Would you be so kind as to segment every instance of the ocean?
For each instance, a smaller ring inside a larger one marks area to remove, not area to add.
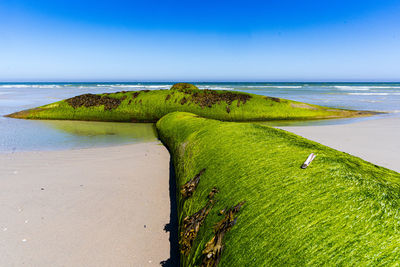
[[[131,82],[127,83],[117,82],[115,83],[0,83],[0,153],[20,151],[64,149],[71,149],[154,141],[156,140],[154,126],[150,124],[116,123],[56,121],[32,121],[12,119],[3,117],[4,115],[21,110],[35,107],[50,103],[81,94],[88,93],[117,92],[116,91],[169,89],[173,82]],[[195,84],[201,89],[232,90],[288,99],[331,107],[361,110],[367,110],[387,112],[386,116],[400,116],[400,83],[276,83],[222,82],[216,83],[200,82]],[[357,120],[351,119],[343,120],[316,121],[308,123],[315,124],[350,123]],[[303,122],[275,122],[271,124],[283,125],[299,124]]]

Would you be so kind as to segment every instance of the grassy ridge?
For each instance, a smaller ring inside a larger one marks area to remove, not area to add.
[[[175,112],[167,115],[157,122],[157,127],[160,137],[170,150],[174,160],[178,187],[193,177],[202,169],[207,168],[193,196],[184,202],[178,195],[178,213],[180,225],[185,216],[190,215],[201,209],[207,202],[207,195],[215,185],[220,191],[215,197],[217,202],[202,226],[189,256],[181,258],[183,265],[194,266],[200,263],[204,247],[213,235],[212,226],[222,218],[216,212],[244,200],[246,204],[239,213],[237,223],[225,237],[226,248],[223,252],[220,266],[342,265],[397,265],[400,259],[400,174],[281,130],[257,124],[223,122],[201,118],[192,114]],[[305,171],[299,167],[311,152],[316,153],[317,157]]]
[[[335,109],[288,100],[237,92],[206,90],[199,90],[195,86],[185,84],[189,87],[168,90],[136,91],[94,95],[84,95],[61,101],[40,107],[7,115],[10,117],[28,119],[48,119],[71,120],[104,121],[131,122],[155,122],[168,113],[177,111],[190,112],[204,117],[228,121],[252,121],[296,119],[312,119],[335,118],[364,116],[374,114],[370,112],[363,112]]]

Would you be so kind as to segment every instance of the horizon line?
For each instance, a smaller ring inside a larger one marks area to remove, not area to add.
[[[400,83],[400,80],[387,81],[371,80],[357,80],[353,81],[349,80],[325,80],[318,81],[304,80],[306,81],[298,80],[299,81],[293,80],[288,81],[282,80],[275,81],[261,80],[260,81],[254,80],[193,80],[103,80],[105,81],[97,80],[78,80],[80,81],[64,80],[58,81],[54,80],[50,80],[46,81],[42,80],[40,81],[0,81],[0,83],[177,83],[181,82],[190,83]]]

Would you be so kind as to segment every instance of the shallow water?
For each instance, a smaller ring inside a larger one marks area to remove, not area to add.
[[[3,117],[4,115],[21,110],[39,106],[88,92],[95,93],[99,93],[107,91],[119,91],[118,89],[110,90],[93,86],[74,86],[42,84],[43,85],[31,84],[11,84],[13,85],[0,84],[0,153],[6,153],[18,151],[47,150],[72,149],[126,144],[144,142],[157,141],[154,125],[147,123],[140,124],[126,123],[91,122],[69,121],[39,121],[12,119]]]
[[[65,121],[31,121],[6,118],[1,116],[14,112],[50,103],[74,96],[86,93],[92,93],[113,92],[125,90],[162,89],[169,89],[172,83],[0,83],[0,152],[7,152],[33,150],[46,150],[80,148],[123,144],[140,142],[155,141],[156,137],[153,124],[113,123]],[[369,110],[389,112],[389,116],[400,116],[400,83],[195,83],[202,89],[233,90],[289,99],[332,107],[362,110]],[[361,119],[343,119],[339,120],[297,121],[277,121],[265,123],[269,125],[314,125],[351,123]]]

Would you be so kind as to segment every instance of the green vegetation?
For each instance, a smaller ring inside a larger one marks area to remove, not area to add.
[[[238,92],[202,90],[191,84],[180,83],[167,90],[108,93],[99,95],[85,94],[34,109],[18,112],[8,116],[16,118],[132,122],[156,122],[159,136],[169,149],[174,161],[177,183],[180,189],[178,196],[178,214],[181,236],[181,258],[183,266],[250,266],[315,265],[396,265],[400,258],[400,174],[281,130],[254,123],[243,123],[245,121],[295,120],[337,118],[367,116],[374,113],[329,108],[288,100]],[[57,127],[84,135],[90,132],[90,124],[78,129],[61,124]],[[310,153],[314,153],[318,156],[307,169],[299,168]],[[100,134],[112,133],[111,129],[101,129]],[[234,123],[221,121],[239,121]]]
[[[335,109],[288,100],[238,92],[228,91],[200,90],[194,85],[183,83],[177,83],[169,90],[151,90],[111,93],[107,93],[98,95],[86,94],[40,107],[7,115],[10,117],[28,119],[47,119],[126,122],[155,122],[163,116],[171,112],[181,111],[194,113],[203,117],[227,121],[255,121],[278,120],[311,119],[354,117],[372,115],[372,112],[364,112]]]
[[[243,201],[247,201],[236,215],[237,223],[222,237],[225,245],[219,266],[253,266],[344,265],[348,266],[383,265],[398,265],[400,256],[400,174],[281,130],[258,124],[224,122],[202,118],[190,113],[175,112],[165,116],[158,121],[157,126],[160,138],[168,146],[174,161],[178,187],[183,185],[205,169],[195,187],[193,195],[185,200],[178,192],[178,215],[181,228],[185,217],[201,211],[200,229],[187,256],[181,255],[183,266],[200,265],[203,260],[202,252],[215,233],[213,227],[225,217],[217,214],[220,210],[232,207]],[[207,197],[215,186],[219,192],[213,196],[215,203],[208,215],[203,210],[211,200]],[[299,168],[311,152],[318,156],[307,169]]]

